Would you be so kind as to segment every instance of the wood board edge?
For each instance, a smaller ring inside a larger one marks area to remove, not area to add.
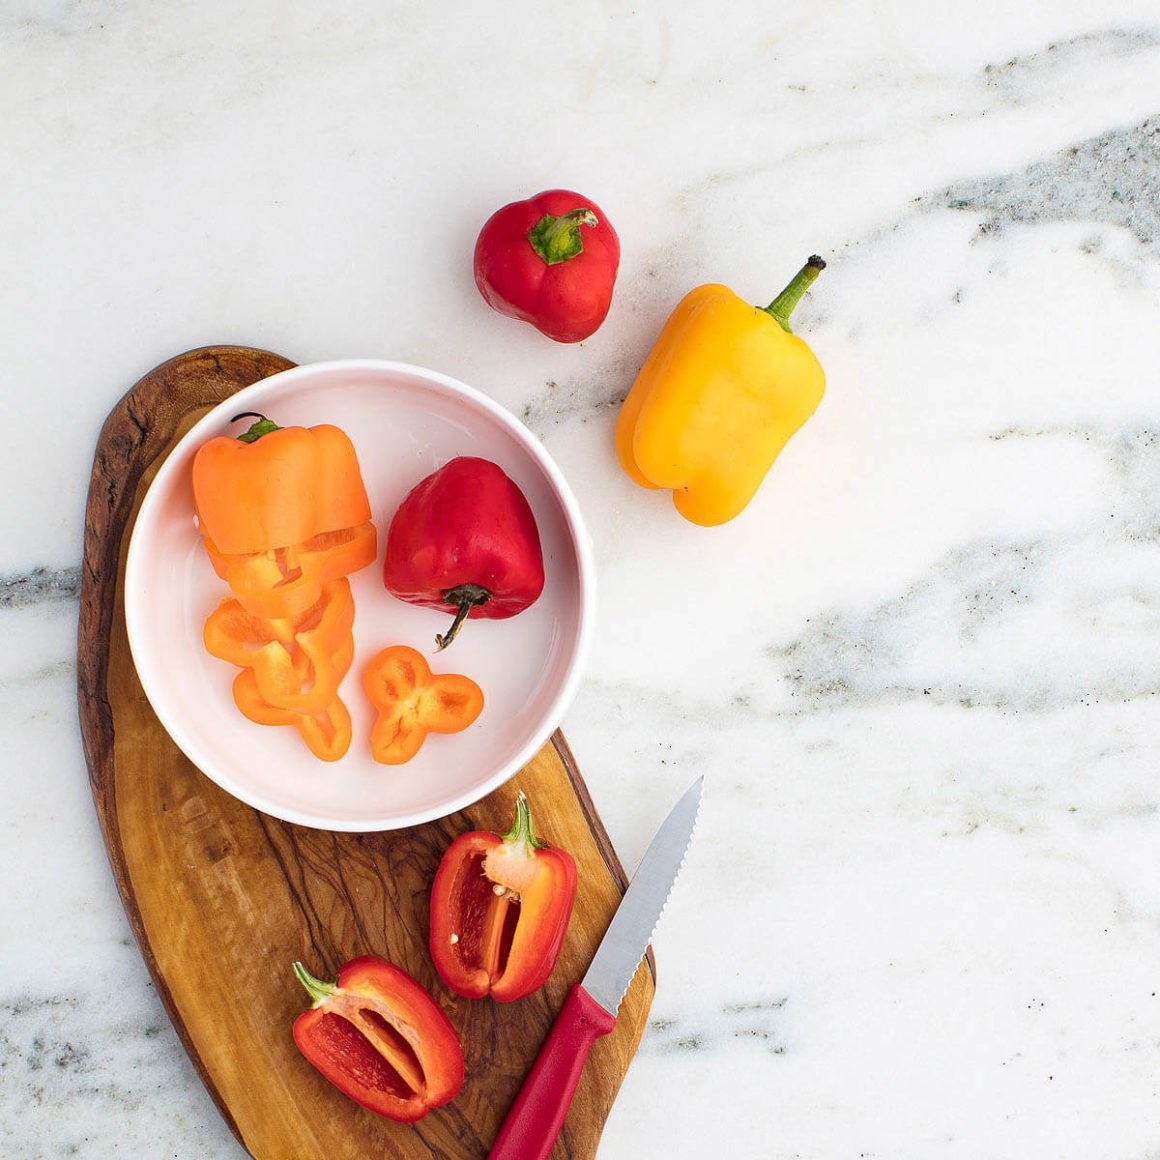
[[[253,348],[221,345],[193,349],[157,365],[127,391],[106,417],[95,449],[86,506],[77,639],[77,686],[79,719],[90,786],[110,864],[128,921],[162,1004],[203,1085],[240,1146],[252,1155],[228,1104],[203,1062],[149,943],[144,920],[132,883],[119,829],[114,758],[115,710],[108,694],[109,644],[123,597],[123,563],[129,535],[143,494],[142,477],[171,449],[180,418],[199,405],[211,407],[244,386],[296,365],[279,355]],[[558,728],[550,738],[601,858],[621,894],[628,880],[571,751]],[[190,379],[199,373],[205,381],[201,396],[176,406],[165,398],[178,381],[187,392]],[[651,979],[642,1014],[641,1034],[635,1036],[629,1058],[634,1054],[646,1022],[656,973],[650,948],[648,962]]]
[[[145,471],[171,443],[175,423],[159,428],[151,425],[151,415],[175,377],[188,378],[193,368],[202,363],[207,387],[220,375],[219,391],[207,390],[203,405],[211,405],[245,385],[296,365],[283,357],[257,348],[214,345],[189,350],[162,362],[140,378],[111,409],[102,426],[94,452],[85,516],[77,637],[77,678],[78,718],[92,795],[107,855],[129,925],[163,1007],[198,1076],[233,1135],[245,1148],[238,1126],[193,1043],[151,947],[120,842],[115,792],[113,708],[108,697],[109,645],[122,592],[122,559],[140,501],[139,484]],[[184,407],[172,412],[174,419],[189,409]]]

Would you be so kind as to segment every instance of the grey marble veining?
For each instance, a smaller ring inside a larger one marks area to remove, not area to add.
[[[47,602],[73,601],[78,597],[80,586],[80,567],[52,568],[42,566],[22,574],[0,576],[0,608],[20,608]]]
[[[1005,222],[1075,221],[1104,224],[1128,230],[1137,240],[1150,246],[1152,257],[1160,231],[1160,115],[1128,128],[1117,127],[1097,137],[1085,140],[1014,173],[963,182],[938,195],[940,204],[964,211],[988,211],[990,230]]]
[[[19,994],[0,1005],[0,1045],[5,1057],[4,1082],[20,1090],[25,1101],[25,1115],[5,1124],[5,1154],[23,1160],[44,1157],[146,1155],[153,1157],[195,1155],[195,1148],[234,1148],[206,1093],[185,1083],[186,1065],[179,1042],[158,1004],[134,1003],[128,1010],[89,982],[76,991],[35,990]],[[50,1140],[37,1121],[54,1123]]]

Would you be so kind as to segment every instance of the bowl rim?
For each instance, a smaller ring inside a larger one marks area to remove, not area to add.
[[[512,412],[482,391],[442,372],[408,362],[369,358],[352,358],[298,364],[247,385],[209,409],[174,445],[151,481],[136,514],[126,557],[123,598],[127,638],[133,662],[150,707],[175,744],[197,769],[227,793],[255,809],[286,822],[322,830],[371,833],[400,829],[436,820],[475,804],[519,772],[555,733],[583,678],[594,637],[595,605],[595,563],[593,546],[577,499],[558,464],[536,436]],[[278,805],[234,782],[206,761],[195,736],[173,718],[168,707],[154,704],[142,675],[138,658],[144,651],[140,604],[130,598],[141,582],[146,550],[136,533],[144,517],[160,499],[158,484],[174,471],[174,453],[217,422],[223,413],[252,398],[311,377],[358,371],[411,376],[473,403],[510,434],[545,476],[560,506],[577,561],[579,600],[578,620],[570,662],[539,726],[507,762],[469,790],[430,807],[402,815],[361,819],[329,818]]]

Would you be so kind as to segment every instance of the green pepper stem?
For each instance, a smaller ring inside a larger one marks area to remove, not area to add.
[[[246,418],[253,418],[258,421],[253,423],[246,432],[236,438],[246,443],[253,443],[265,435],[280,429],[279,425],[260,413],[254,412],[243,412],[233,417],[230,422],[237,422]]]
[[[314,1007],[318,1006],[337,993],[338,988],[335,983],[320,980],[311,975],[305,968],[301,962],[294,962],[293,967],[294,974],[310,996]]]
[[[452,643],[462,624],[473,608],[485,604],[491,599],[492,593],[483,586],[467,583],[445,591],[443,597],[444,603],[457,606],[457,611],[451,626],[446,634],[436,636],[437,651],[441,651]]]
[[[521,790],[518,795],[516,805],[516,815],[511,829],[501,837],[505,845],[522,847],[526,849],[539,849],[546,848],[547,843],[541,841],[535,836],[530,812],[525,793]]]
[[[583,241],[580,229],[581,224],[591,227],[598,225],[598,220],[592,209],[581,207],[560,216],[545,214],[527,234],[528,241],[539,257],[549,266],[554,265],[574,257],[583,251]]]
[[[792,333],[789,323],[790,314],[826,265],[825,261],[818,255],[812,255],[791,281],[771,303],[763,309],[773,317],[786,333]]]

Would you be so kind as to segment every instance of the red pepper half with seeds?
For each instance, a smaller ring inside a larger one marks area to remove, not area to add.
[[[457,457],[416,485],[398,508],[388,530],[383,573],[386,589],[405,602],[446,611],[455,617],[447,633],[435,637],[439,650],[450,644],[466,618],[507,619],[525,610],[539,598],[544,584],[544,566],[538,530],[529,502],[514,481],[494,462],[478,457]]]
[[[575,863],[569,854],[536,839],[526,798],[520,793],[513,828],[502,836],[488,831],[472,831],[457,838],[443,855],[435,877],[431,899],[430,951],[437,970],[447,987],[468,998],[490,996],[501,1003],[518,999],[535,992],[550,976],[562,945],[572,911],[577,879]]]
[[[334,983],[317,980],[298,962],[293,971],[314,1001],[312,1008],[295,1019],[292,1036],[303,1055],[329,1081],[352,1100],[380,1115],[399,1122],[415,1122],[432,1109],[449,1102],[461,1088],[464,1077],[464,1057],[453,1027],[426,990],[407,973],[376,956],[361,956],[343,965]]]
[[[514,202],[496,211],[482,227],[474,252],[474,273],[477,286],[486,302],[500,313],[529,323],[555,341],[573,344],[591,336],[605,320],[611,303],[620,257],[619,239],[604,213],[589,199],[569,190],[549,190],[523,201]]]

